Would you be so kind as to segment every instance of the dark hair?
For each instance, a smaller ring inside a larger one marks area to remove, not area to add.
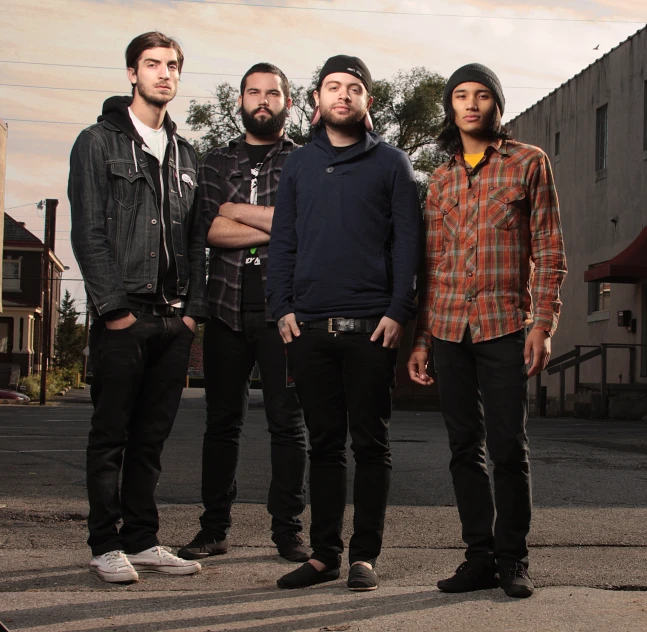
[[[166,36],[160,32],[155,31],[142,34],[132,40],[128,46],[125,53],[126,63],[127,68],[131,68],[137,71],[139,59],[145,50],[153,48],[171,48],[175,50],[177,54],[178,64],[178,70],[181,74],[184,60],[184,54],[178,42]]]
[[[240,90],[241,95],[243,95],[246,87],[247,78],[251,75],[257,73],[263,73],[277,75],[280,79],[281,89],[286,100],[290,97],[290,87],[288,79],[282,71],[275,65],[263,62],[254,65],[245,73],[241,81]]]
[[[455,121],[455,112],[450,102],[445,106],[445,117],[442,123],[440,132],[437,138],[438,148],[451,156],[462,152],[463,148],[460,133]],[[512,135],[502,124],[499,106],[495,104],[495,109],[490,120],[488,125],[485,130],[484,136],[490,141],[511,139]]]

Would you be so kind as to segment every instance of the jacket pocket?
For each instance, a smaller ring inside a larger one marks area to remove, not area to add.
[[[181,167],[179,170],[179,182],[178,186],[180,187],[181,195],[181,199],[185,207],[190,209],[192,206],[197,188],[197,177],[195,169]]]
[[[459,217],[458,200],[450,196],[439,199],[439,209],[442,222],[443,236],[444,240],[451,241],[455,239],[458,232],[459,224]]]
[[[122,207],[126,209],[131,209],[135,207],[141,197],[141,188],[145,183],[145,177],[141,170],[135,168],[135,164],[131,161],[110,161],[110,170],[114,186],[112,188],[115,201]]]
[[[516,228],[520,225],[523,212],[525,195],[524,190],[520,187],[500,187],[490,190],[487,203],[487,221],[492,227],[503,230],[511,230]]]

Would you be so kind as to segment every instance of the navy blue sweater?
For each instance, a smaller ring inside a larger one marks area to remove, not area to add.
[[[422,219],[413,169],[407,155],[402,151],[384,142],[377,134],[367,133],[361,142],[339,155],[331,145],[325,129],[318,128],[311,143],[291,153],[283,168],[277,194],[269,248],[266,292],[271,312],[276,320],[293,311],[298,321],[312,321],[332,317],[360,318],[386,316],[404,324],[415,314],[416,276],[419,263]]]

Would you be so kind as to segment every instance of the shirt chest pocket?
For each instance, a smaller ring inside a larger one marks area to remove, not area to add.
[[[133,209],[142,197],[142,187],[146,186],[145,177],[141,170],[136,170],[133,162],[121,161],[110,162],[110,168],[113,184],[113,196],[116,202],[122,207],[126,209]]]
[[[225,176],[225,201],[236,203],[248,203],[248,195],[245,195],[244,186],[244,180],[242,171],[238,170],[228,170]]]
[[[443,237],[445,241],[453,241],[456,237],[458,233],[459,225],[458,199],[451,196],[446,196],[439,199],[439,211],[442,222]]]
[[[487,223],[494,228],[505,230],[512,230],[518,228],[521,224],[526,208],[525,191],[520,187],[499,187],[490,189],[487,202]]]

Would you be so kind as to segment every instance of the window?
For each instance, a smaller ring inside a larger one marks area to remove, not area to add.
[[[18,259],[5,259],[3,262],[3,278],[2,289],[8,291],[20,291],[21,287],[20,283],[21,265],[21,261]]]
[[[588,313],[591,314],[595,312],[608,312],[610,308],[611,283],[606,281],[589,282],[589,304]]]
[[[556,158],[560,155],[560,132],[555,133],[554,146],[554,154]]]
[[[596,109],[596,140],[595,169],[596,173],[604,171],[607,167],[608,137],[608,103]]]
[[[13,348],[12,341],[13,333],[12,320],[11,318],[0,318],[0,353],[11,353]]]

